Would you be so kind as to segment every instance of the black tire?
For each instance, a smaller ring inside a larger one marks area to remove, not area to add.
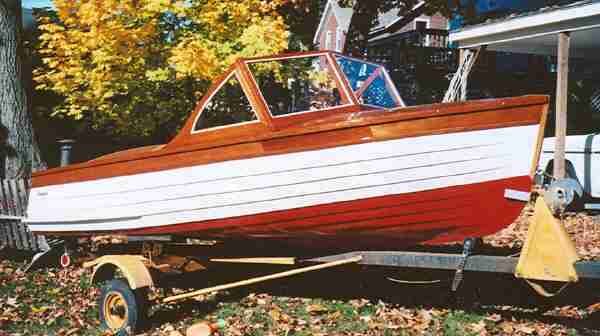
[[[105,283],[102,288],[99,300],[99,311],[101,326],[104,330],[110,330],[113,335],[121,336],[132,335],[139,331],[144,323],[147,316],[148,305],[146,293],[146,289],[144,288],[133,290],[130,288],[127,281],[123,279],[113,279]]]

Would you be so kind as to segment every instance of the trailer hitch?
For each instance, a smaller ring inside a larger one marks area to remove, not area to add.
[[[468,238],[464,240],[462,253],[461,258],[457,266],[454,277],[452,282],[451,289],[454,292],[456,292],[462,281],[464,276],[464,271],[467,261],[468,257],[472,254],[477,244],[477,238]]]

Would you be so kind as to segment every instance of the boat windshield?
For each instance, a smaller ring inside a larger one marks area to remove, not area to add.
[[[391,108],[405,106],[402,100],[384,67],[377,64],[371,63],[348,57],[336,55],[335,57],[339,66],[346,77],[355,96],[361,104],[385,108]]]
[[[341,88],[328,58],[324,55],[304,56],[262,60],[248,62],[248,66],[272,115],[276,117],[286,115],[312,111],[323,110],[351,104],[348,94]]]

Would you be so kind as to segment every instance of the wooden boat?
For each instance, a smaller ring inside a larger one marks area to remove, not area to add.
[[[262,58],[238,60],[208,91],[177,136],[167,144],[122,151],[89,161],[37,173],[33,176],[27,222],[31,231],[55,235],[89,236],[110,233],[130,235],[168,235],[179,237],[306,240],[312,244],[329,243],[378,247],[387,241],[396,246],[420,243],[440,243],[491,234],[508,225],[517,217],[524,204],[510,196],[529,191],[539,154],[548,102],[548,96],[528,96],[406,107],[385,69],[378,65],[330,52],[309,52]]]

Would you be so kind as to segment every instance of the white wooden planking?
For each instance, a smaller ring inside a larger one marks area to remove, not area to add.
[[[128,229],[245,215],[393,194],[405,193],[527,175],[533,152],[538,125],[516,127],[411,138],[339,147],[334,148],[233,161],[113,178],[32,189],[28,223],[33,231],[37,231],[51,228],[58,231],[86,230]]]
[[[507,153],[498,153],[497,146],[486,146],[478,148],[473,147],[437,153],[437,157],[430,153],[399,157],[390,157],[378,160],[352,162],[345,164],[333,166],[321,166],[299,170],[275,172],[267,174],[237,177],[217,180],[194,182],[174,186],[170,185],[157,188],[138,189],[117,194],[94,194],[82,196],[76,199],[82,201],[87,199],[94,202],[81,202],[80,209],[92,210],[101,204],[103,208],[114,208],[120,206],[131,206],[165,200],[179,200],[187,198],[201,197],[205,198],[225,196],[229,198],[237,192],[256,190],[263,190],[288,187],[298,190],[318,184],[319,190],[328,185],[337,185],[355,177],[375,178],[379,175],[392,179],[393,175],[421,177],[429,171],[434,176],[439,173],[441,168],[452,170],[456,165],[460,168],[453,169],[459,172],[464,169],[459,166],[472,165],[472,161],[478,161],[479,167],[506,165]],[[74,197],[63,198],[59,206],[66,209],[71,208]],[[484,164],[483,160],[489,161]]]

